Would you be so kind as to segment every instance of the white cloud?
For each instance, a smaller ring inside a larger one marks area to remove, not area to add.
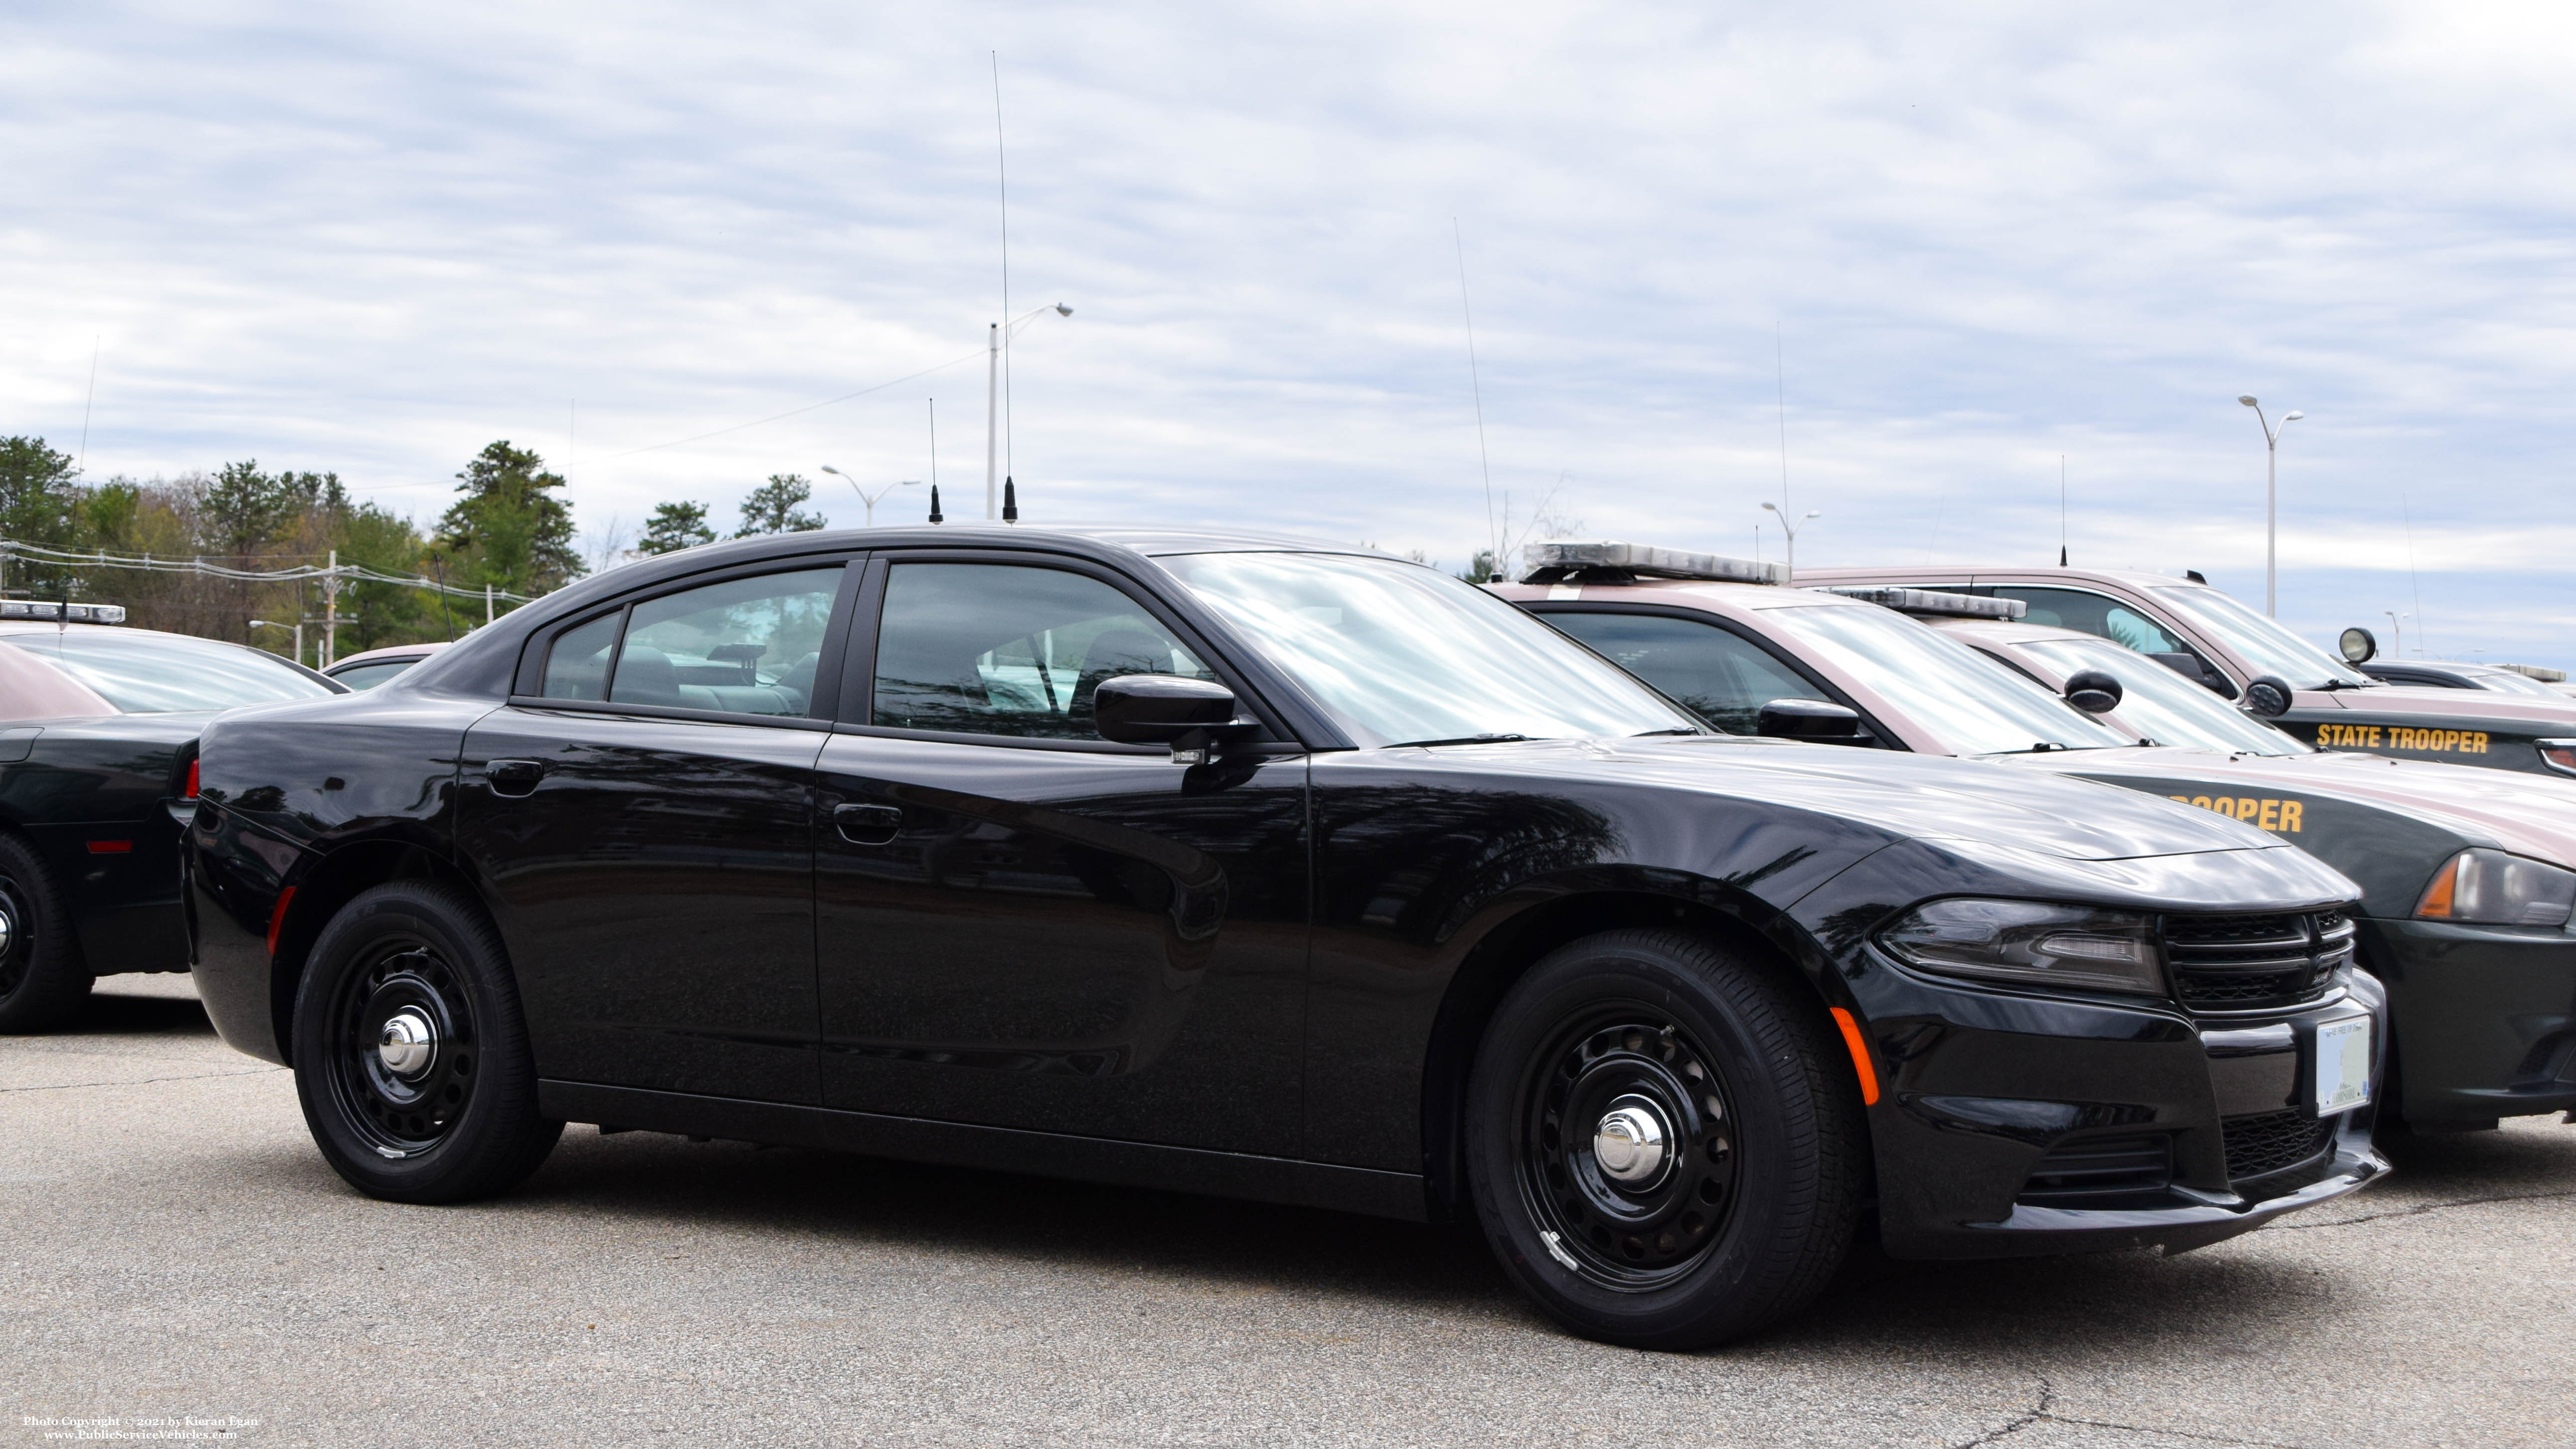
[[[582,517],[635,516],[673,495],[731,503],[765,473],[834,464],[872,478],[927,477],[926,398],[940,399],[940,478],[953,504],[981,492],[981,365],[684,448],[630,451],[788,410],[974,350],[999,308],[988,49],[1000,50],[1011,146],[1014,307],[1070,301],[1014,349],[1014,457],[1034,517],[1174,516],[1365,538],[1459,562],[1486,534],[1451,229],[1464,233],[1495,482],[1522,509],[1553,484],[1593,529],[1743,551],[1780,471],[1773,339],[1785,359],[1789,471],[1798,506],[1824,509],[1802,559],[2054,556],[2059,455],[2066,455],[2075,552],[2158,566],[2259,567],[2262,444],[2238,391],[2310,413],[2282,444],[2285,600],[2402,566],[2406,531],[2454,617],[2563,617],[2576,190],[2575,20],[2539,6],[2164,6],[2152,12],[1832,5],[1730,15],[1696,8],[1367,5],[1281,9],[986,5],[406,7],[15,6],[0,21],[0,142],[14,180],[0,223],[0,430],[77,434],[93,337],[101,340],[91,471],[174,472],[240,456],[339,471],[387,501],[429,512],[462,459],[501,435],[571,463]]]

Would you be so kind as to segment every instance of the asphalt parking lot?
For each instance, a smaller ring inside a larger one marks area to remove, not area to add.
[[[2174,1260],[2138,1254],[1999,1265],[1856,1264],[1812,1313],[1766,1340],[1691,1356],[1640,1354],[1567,1338],[1522,1304],[1472,1240],[1452,1232],[1311,1212],[576,1127],[526,1190],[495,1204],[435,1210],[373,1203],[346,1189],[309,1146],[289,1076],[221,1046],[181,977],[110,978],[72,1031],[0,1040],[0,1183],[6,1186],[4,1433],[37,1443],[73,1418],[240,1420],[240,1444],[538,1443],[1880,1445],[2565,1445],[2576,1346],[2576,1129],[2533,1118],[2496,1133],[2398,1143],[2395,1180],[2282,1226]]]

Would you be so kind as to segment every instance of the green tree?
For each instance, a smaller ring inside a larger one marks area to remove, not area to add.
[[[1497,568],[1493,550],[1478,550],[1467,569],[1457,576],[1471,583],[1508,582],[1507,578]]]
[[[33,436],[0,437],[0,538],[48,547],[73,548],[82,542],[78,510],[81,497],[74,460]],[[0,583],[10,588],[48,591],[67,582],[63,570],[19,561],[0,565]]]
[[[715,541],[717,536],[707,522],[708,505],[687,501],[676,501],[657,504],[636,547],[637,552],[648,555],[660,555]]]
[[[824,528],[827,522],[822,515],[798,511],[798,506],[809,500],[813,491],[809,481],[793,473],[770,475],[766,482],[752,491],[741,504],[742,527],[733,537],[742,538],[796,531],[812,531]]]
[[[569,505],[553,493],[565,480],[544,469],[541,456],[499,440],[487,446],[458,474],[460,499],[441,517],[435,547],[445,556],[448,581],[471,587],[490,586],[529,595],[545,594],[585,572],[573,542],[575,532]]]
[[[426,590],[394,584],[360,582],[344,586],[338,603],[341,622],[339,649],[343,655],[392,644],[448,637],[436,596]],[[341,562],[397,575],[421,572],[424,540],[411,520],[370,502],[345,509],[329,536]]]
[[[206,487],[198,508],[200,543],[207,552],[244,560],[255,556],[283,533],[296,512],[295,499],[282,488],[278,479],[261,471],[254,459],[223,465]]]

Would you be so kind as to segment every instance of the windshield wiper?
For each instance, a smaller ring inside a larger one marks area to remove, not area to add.
[[[1403,742],[1388,747],[1393,748],[1425,748],[1451,745],[1514,742],[1525,741],[1532,737],[1515,733],[1488,733],[1456,737]]]
[[[2383,685],[2386,681],[2375,680],[2349,681],[2330,678],[2315,687],[2322,692],[2330,692],[2340,690],[2359,689]]]
[[[1671,727],[1640,732],[1629,737],[1636,738],[1670,735],[1698,735],[1706,732],[1695,727]]]

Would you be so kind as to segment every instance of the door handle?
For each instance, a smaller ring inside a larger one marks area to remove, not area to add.
[[[850,843],[871,846],[889,844],[895,839],[902,825],[903,813],[899,807],[873,804],[841,804],[833,812],[834,823],[840,836]]]
[[[546,771],[541,761],[521,759],[496,759],[487,763],[485,770],[487,780],[494,794],[509,797],[523,797],[533,793]]]

